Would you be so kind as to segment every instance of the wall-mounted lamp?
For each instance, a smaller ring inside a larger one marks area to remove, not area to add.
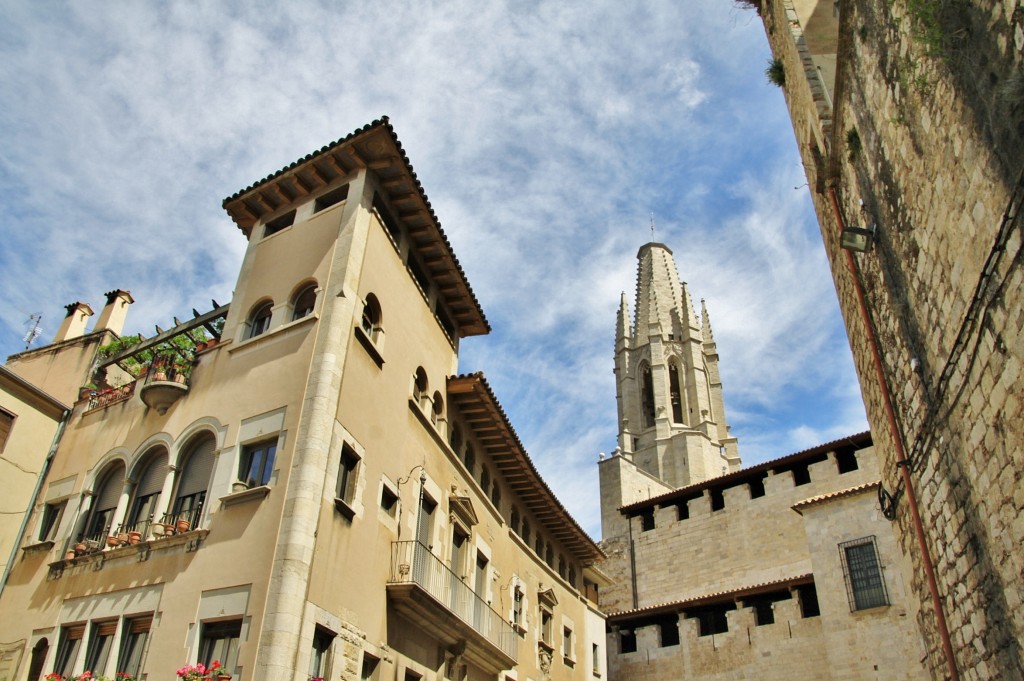
[[[840,246],[845,249],[856,252],[866,252],[873,246],[875,234],[875,227],[873,224],[870,229],[858,227],[847,227],[842,229]]]

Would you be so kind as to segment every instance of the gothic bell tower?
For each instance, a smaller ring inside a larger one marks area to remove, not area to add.
[[[613,456],[601,464],[602,504],[622,505],[737,470],[740,466],[737,439],[730,436],[723,401],[717,350],[706,305],[702,300],[699,320],[687,286],[680,280],[670,247],[659,243],[648,243],[640,248],[634,319],[630,319],[629,306],[624,292],[617,316],[615,350],[616,393],[618,412],[618,448]]]

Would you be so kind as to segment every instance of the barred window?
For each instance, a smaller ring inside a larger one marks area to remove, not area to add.
[[[840,553],[851,611],[857,611],[882,606],[889,604],[874,536],[871,536],[839,544]]]

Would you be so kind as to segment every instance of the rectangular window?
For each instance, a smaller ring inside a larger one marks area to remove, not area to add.
[[[347,199],[349,186],[346,184],[322,195],[315,200],[314,205],[314,213],[322,211]]]
[[[117,620],[92,623],[90,640],[86,655],[85,669],[99,674],[105,671],[115,633],[117,629]]]
[[[57,652],[54,665],[54,672],[70,676],[73,667],[79,655],[85,632],[85,623],[62,628]]]
[[[268,484],[273,470],[276,452],[277,438],[243,447],[239,479],[251,488]]]
[[[395,517],[397,510],[398,495],[386,484],[382,485],[380,505],[382,510],[386,512],[390,517]]]
[[[553,617],[553,613],[545,608],[541,608],[540,614],[541,620],[541,641],[549,646],[549,647],[553,645],[552,635],[553,635],[552,629]]]
[[[378,678],[377,671],[379,663],[379,659],[367,653],[364,653],[363,658],[360,677],[361,681],[374,681]]]
[[[5,410],[0,409],[0,452],[4,451],[9,435],[12,430],[15,419],[15,415]]]
[[[517,585],[514,589],[513,600],[513,625],[518,628],[523,628],[525,625],[523,619],[523,614],[524,594],[521,588]]]
[[[571,628],[567,627],[563,627],[562,649],[563,657],[568,660],[572,660],[575,659],[573,641],[573,632]]]
[[[336,498],[341,500],[351,505],[355,496],[357,477],[357,470],[360,459],[353,449],[346,444],[342,447],[336,492]]]
[[[309,671],[309,676],[311,680],[316,679],[324,679],[328,674],[329,660],[329,656],[332,643],[335,636],[332,632],[318,626],[315,631],[313,637]]]
[[[621,629],[619,633],[620,654],[632,653],[637,651],[637,643],[636,634],[634,629]]]
[[[874,536],[867,537],[839,544],[840,552],[851,611],[861,610],[888,605],[888,600]]]
[[[208,667],[216,660],[227,670],[233,670],[237,663],[237,656],[242,620],[232,620],[209,623],[203,623],[200,647],[199,662]]]
[[[54,541],[67,502],[65,501],[45,504],[42,512],[38,537],[38,541]]]
[[[266,237],[276,233],[292,225],[296,215],[296,211],[292,210],[277,218],[266,223],[264,230],[264,237]]]
[[[125,622],[118,662],[117,670],[133,677],[138,678],[141,673],[152,620],[151,616],[126,620]]]

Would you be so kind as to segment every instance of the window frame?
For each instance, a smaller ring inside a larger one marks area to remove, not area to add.
[[[254,306],[247,319],[247,339],[255,338],[265,334],[270,329],[273,316],[273,301],[264,301]]]
[[[331,674],[332,653],[333,643],[337,635],[319,624],[315,627],[312,639],[308,678],[329,678]]]
[[[75,624],[61,626],[58,645],[53,665],[53,671],[69,677],[80,654],[82,642],[85,637],[86,622]]]
[[[45,502],[41,510],[39,526],[37,534],[38,542],[55,541],[67,504],[67,499],[63,499],[55,502]]]
[[[839,543],[838,545],[851,613],[890,605],[884,577],[884,570],[878,550],[875,536],[871,535],[857,539]]]
[[[7,443],[14,428],[15,423],[17,419],[17,415],[4,408],[0,408],[0,454],[4,451]]]
[[[274,437],[243,445],[239,463],[239,480],[246,484],[250,489],[269,485],[276,462],[276,451],[278,443],[278,438]],[[259,456],[259,477],[253,477],[253,467]]]
[[[109,661],[117,631],[118,620],[92,621],[89,626],[89,640],[86,648],[85,669],[101,675],[104,671]]]
[[[293,209],[271,220],[266,221],[263,226],[263,238],[266,238],[284,230],[294,225],[297,210]]]
[[[214,660],[219,660],[224,668],[229,671],[235,668],[237,661],[238,650],[241,640],[242,619],[207,621],[202,622],[200,629],[198,662],[209,667]],[[221,645],[225,646],[223,656],[216,656]]]
[[[312,315],[315,310],[318,297],[318,285],[315,283],[309,283],[297,289],[291,299],[291,321],[297,321]],[[310,300],[303,300],[308,297]]]
[[[125,672],[135,677],[140,675],[145,662],[150,632],[152,628],[152,614],[139,617],[124,618],[118,657],[117,669],[121,672]]]
[[[352,446],[346,442],[342,446],[339,456],[339,465],[335,488],[335,502],[336,508],[350,519],[355,515],[355,500],[358,487],[360,468],[362,458]]]

